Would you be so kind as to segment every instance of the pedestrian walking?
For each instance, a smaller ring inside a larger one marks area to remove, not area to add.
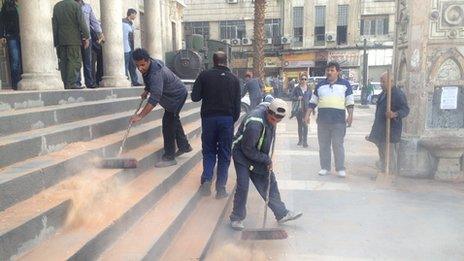
[[[138,76],[136,72],[136,68],[134,62],[132,58],[132,54],[135,45],[134,40],[134,29],[133,22],[136,18],[137,12],[136,10],[131,8],[132,9],[128,9],[126,18],[123,18],[122,23],[123,21],[123,40],[124,48],[125,70],[126,76],[129,77],[130,75],[130,79],[132,86],[141,86],[138,80]]]
[[[298,134],[299,140],[297,144],[298,146],[302,146],[307,149],[308,145],[307,141],[308,129],[308,123],[306,123],[305,118],[309,105],[310,99],[311,101],[312,92],[307,83],[308,78],[306,74],[301,74],[299,78],[299,84],[294,89],[292,95],[293,106],[292,111],[292,116],[294,115],[296,117],[298,125]]]
[[[54,5],[52,21],[54,45],[57,49],[58,58],[62,81],[63,81],[65,89],[80,89],[84,87],[76,85],[80,72],[82,59],[81,54],[81,46],[84,48],[88,48],[90,43],[89,41],[90,33],[80,6],[75,0],[63,0]]]
[[[386,161],[385,163],[386,155],[385,156],[386,148],[386,121],[387,117],[391,119],[390,132],[390,141],[391,145],[390,156],[390,165],[392,170],[397,173],[398,169],[397,158],[397,147],[401,139],[402,129],[402,119],[406,117],[410,111],[406,97],[402,90],[394,86],[391,89],[391,111],[387,113],[387,103],[386,92],[388,77],[386,72],[380,76],[380,82],[382,89],[376,104],[376,109],[374,122],[370,134],[366,138],[367,140],[372,142],[378,147],[379,159],[377,166],[381,172],[385,172]]]
[[[216,199],[227,197],[226,185],[228,177],[228,171],[230,163],[232,141],[234,128],[234,124],[239,118],[241,107],[241,91],[238,78],[233,74],[227,66],[227,55],[223,52],[216,52],[213,56],[214,67],[201,73],[195,81],[191,95],[192,101],[197,102],[202,100],[201,110],[202,130],[202,134],[201,138],[202,142],[203,168],[200,190],[203,196],[209,196],[211,192],[211,184],[213,177],[213,171],[217,160]]]
[[[260,103],[263,96],[264,84],[261,80],[257,78],[253,78],[253,74],[251,72],[247,72],[245,76],[245,80],[246,82],[244,88],[244,93],[242,96],[246,94],[246,92],[248,92],[250,97],[250,110],[252,110]]]
[[[19,8],[17,0],[8,0],[4,1],[0,12],[0,42],[7,45],[9,61],[11,81],[11,85],[12,89],[17,90],[18,84],[21,79],[22,70],[21,53],[20,34],[19,17],[18,10]]]
[[[284,118],[287,112],[287,107],[286,102],[277,98],[272,100],[268,106],[259,106],[244,118],[234,138],[233,145],[233,157],[237,178],[237,182],[233,204],[233,208],[230,218],[230,224],[233,229],[238,230],[244,230],[243,220],[246,218],[246,204],[249,187],[249,180],[251,180],[263,199],[267,196],[268,179],[270,179],[269,196],[269,201],[268,205],[274,213],[276,219],[280,224],[301,217],[302,213],[295,213],[288,210],[281,199],[280,194],[273,169],[273,163],[270,155],[271,149],[271,144],[274,142],[276,125]]]
[[[335,168],[339,177],[346,177],[345,164],[344,138],[346,133],[346,128],[351,126],[353,119],[353,114],[354,102],[353,91],[348,81],[339,77],[340,73],[340,65],[336,62],[329,62],[326,67],[326,79],[320,81],[317,85],[312,96],[309,104],[309,108],[306,114],[306,122],[309,123],[311,115],[316,107],[318,107],[318,114],[317,121],[318,127],[317,131],[319,147],[319,153],[321,169],[318,174],[322,176],[329,174],[331,169],[331,146],[333,151],[335,163]],[[345,115],[348,110],[348,116]]]
[[[153,110],[156,105],[160,104],[165,110],[162,121],[162,130],[164,142],[164,155],[162,155],[161,160],[155,164],[155,167],[166,167],[178,164],[174,158],[183,154],[192,151],[191,147],[184,132],[180,119],[179,113],[184,105],[187,97],[187,88],[182,82],[170,69],[166,67],[162,61],[151,58],[148,52],[144,49],[138,48],[131,54],[139,71],[142,73],[144,82],[146,86],[141,96],[143,100],[149,96],[148,102],[140,113],[131,117],[131,122],[134,123],[138,122]],[[175,151],[177,142],[178,152]]]
[[[91,36],[96,33],[96,38],[97,41],[103,37],[102,29],[100,23],[97,19],[90,4],[86,3],[82,0],[74,0],[81,6],[82,14],[83,12],[85,22],[90,31],[90,38],[91,44],[86,48],[83,46],[81,46],[81,53],[83,65],[85,87],[90,88],[95,88],[96,86],[95,80],[92,68],[92,51],[93,39],[95,36]],[[81,86],[81,75],[79,72],[78,76],[77,83],[76,81],[77,86]]]

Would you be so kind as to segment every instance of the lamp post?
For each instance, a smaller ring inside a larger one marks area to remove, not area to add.
[[[363,84],[361,90],[361,104],[363,105],[367,105],[367,95],[368,69],[368,61],[367,44],[367,40],[368,39],[364,38],[363,45]]]

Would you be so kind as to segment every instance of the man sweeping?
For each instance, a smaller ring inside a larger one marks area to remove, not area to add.
[[[246,215],[246,203],[250,178],[261,196],[265,199],[267,195],[268,181],[270,177],[269,194],[269,201],[268,205],[273,212],[278,222],[283,223],[301,217],[302,213],[296,213],[289,211],[281,200],[280,195],[275,176],[272,170],[272,160],[270,155],[271,145],[275,137],[275,129],[277,124],[285,117],[287,110],[287,106],[286,102],[280,99],[275,99],[267,106],[259,106],[244,118],[234,138],[233,147],[233,157],[237,178],[237,184],[234,199],[233,211],[230,216],[231,227],[236,230],[244,230],[243,221]]]
[[[145,85],[146,86],[141,96],[143,100],[150,94],[148,102],[139,114],[132,116],[130,121],[133,123],[139,122],[144,117],[152,111],[157,104],[163,107],[165,110],[162,121],[162,130],[164,142],[164,154],[159,162],[154,165],[160,168],[175,165],[177,164],[175,157],[193,150],[189,143],[185,134],[181,123],[179,114],[187,98],[187,90],[185,86],[177,76],[170,70],[160,60],[152,59],[145,49],[138,48],[131,54],[139,71],[142,73]],[[178,152],[175,151],[177,142]]]

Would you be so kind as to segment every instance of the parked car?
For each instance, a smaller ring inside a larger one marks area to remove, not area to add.
[[[354,99],[355,102],[360,102],[361,100],[361,88],[359,84],[359,83],[350,82],[351,87],[352,87]]]
[[[373,93],[367,103],[374,104],[376,103],[379,96],[382,91],[382,89],[380,83],[381,82],[371,82],[374,88],[374,93]],[[355,102],[361,102],[361,100],[362,86],[358,83],[350,83],[352,87],[353,91],[354,98]]]

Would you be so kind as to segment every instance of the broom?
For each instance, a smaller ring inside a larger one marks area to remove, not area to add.
[[[288,236],[285,230],[280,228],[266,228],[267,212],[269,200],[271,175],[275,173],[270,169],[267,181],[267,186],[265,202],[264,207],[264,212],[263,223],[262,228],[252,229],[246,229],[242,231],[241,238],[243,240],[273,240],[286,239]],[[271,157],[271,162],[273,157],[275,144],[275,132],[274,137],[272,144]]]
[[[385,167],[384,172],[379,172],[376,179],[376,183],[379,185],[389,185],[392,183],[393,179],[392,175],[390,173],[390,152],[391,148],[390,139],[390,131],[391,121],[390,117],[386,117],[386,135],[385,158]],[[387,86],[386,84],[387,90],[386,94],[387,96],[387,105],[386,112],[390,114],[391,108],[391,83],[390,70],[388,70],[387,73]]]
[[[132,126],[132,122],[130,122],[128,127],[123,138],[117,157],[107,158],[101,159],[99,163],[98,164],[101,168],[118,169],[118,168],[125,169],[137,168],[137,163],[138,163],[137,159],[133,158],[122,158],[120,157],[121,155],[127,139],[131,128]],[[136,115],[142,106],[143,103],[145,99],[142,99],[139,104],[136,111],[135,111],[134,115]]]

